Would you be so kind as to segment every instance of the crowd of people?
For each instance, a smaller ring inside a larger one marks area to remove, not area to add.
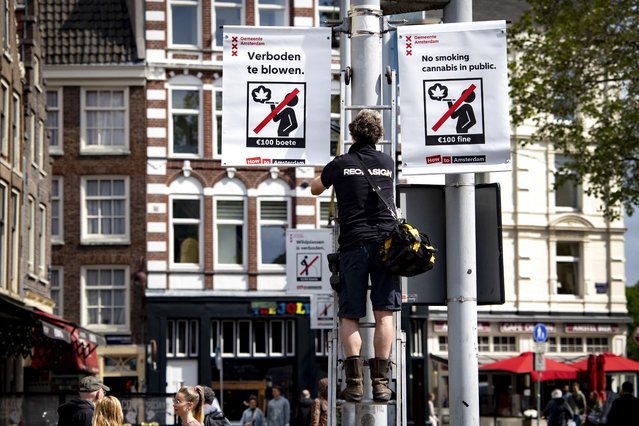
[[[629,420],[633,418],[639,411],[639,399],[634,396],[634,385],[627,380],[621,386],[619,393],[599,391],[591,390],[586,398],[577,382],[573,383],[571,390],[567,385],[564,390],[556,389],[552,391],[550,400],[542,412],[542,416],[547,420],[548,426],[593,426],[597,425],[616,426],[627,425]]]

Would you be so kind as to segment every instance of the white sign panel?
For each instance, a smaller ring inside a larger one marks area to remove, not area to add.
[[[332,229],[288,229],[286,238],[287,242],[286,251],[287,279],[287,294],[332,294],[329,281],[330,275],[327,259],[327,255],[333,251],[333,242]]]
[[[223,166],[248,166],[281,165],[293,166],[324,165],[330,160],[331,32],[328,28],[259,27],[224,26],[223,53],[223,74],[222,161]]]
[[[310,329],[332,329],[334,325],[335,307],[335,302],[332,295],[311,295],[311,322]]]
[[[506,49],[506,21],[488,21],[483,22],[408,26],[398,27],[398,44],[401,114],[402,172],[407,175],[437,174],[497,171],[511,170]]]

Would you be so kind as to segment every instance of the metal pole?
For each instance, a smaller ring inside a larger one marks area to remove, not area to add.
[[[445,183],[446,209],[447,300],[448,312],[449,393],[450,424],[454,426],[479,426],[478,363],[477,330],[477,294],[475,232],[475,198],[474,173],[446,175]],[[472,22],[472,0],[452,0],[444,9],[444,22]]]
[[[541,425],[540,424],[541,410],[541,383],[542,373],[538,371],[537,384],[537,426]]]

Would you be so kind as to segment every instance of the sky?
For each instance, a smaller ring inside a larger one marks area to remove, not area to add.
[[[625,221],[625,225],[628,229],[625,235],[625,258],[626,280],[627,285],[631,286],[639,281],[639,207],[631,217],[626,216]]]

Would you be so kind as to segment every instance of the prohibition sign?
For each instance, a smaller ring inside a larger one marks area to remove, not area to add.
[[[292,92],[287,95],[284,100],[267,115],[254,129],[254,133],[258,134],[285,106],[299,93],[299,89],[295,88]]]
[[[432,128],[433,131],[437,131],[443,124],[455,111],[476,88],[475,84],[471,84],[463,93],[460,97],[446,112],[435,124]]]

